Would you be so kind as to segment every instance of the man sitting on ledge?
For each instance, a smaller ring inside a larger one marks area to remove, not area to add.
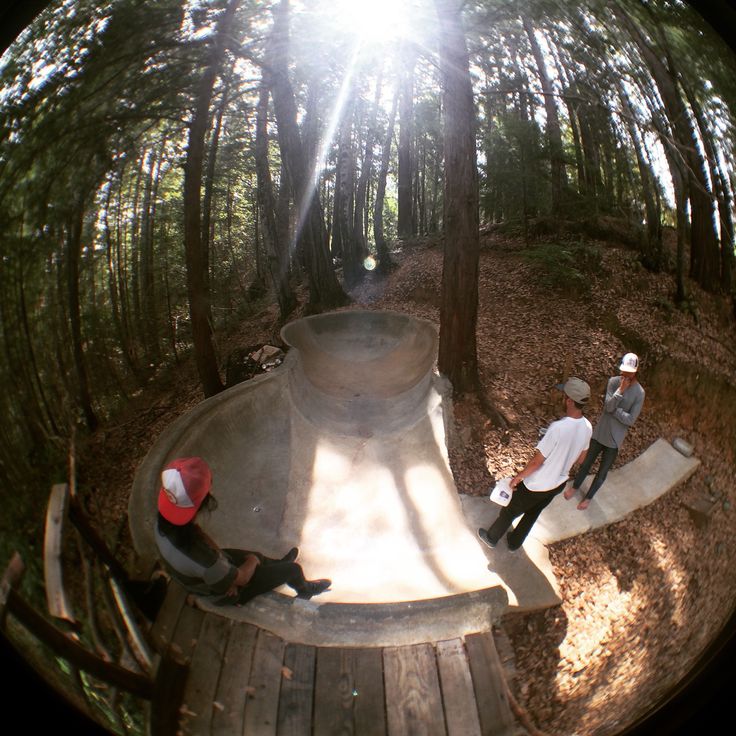
[[[232,604],[243,605],[256,596],[286,584],[295,590],[299,598],[308,599],[325,591],[331,584],[330,579],[306,580],[300,565],[295,562],[299,550],[295,547],[279,560],[269,558],[258,552],[236,549],[220,549],[194,520],[200,513],[214,511],[218,504],[210,491],[212,484],[212,473],[206,462],[200,457],[178,458],[168,464],[162,473],[162,487],[159,493],[155,540],[165,567],[172,577],[191,593],[204,596],[218,596],[217,605]]]

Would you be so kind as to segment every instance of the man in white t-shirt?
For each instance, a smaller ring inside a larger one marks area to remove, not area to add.
[[[478,536],[487,546],[494,547],[518,516],[522,517],[516,527],[507,536],[508,549],[515,550],[522,546],[526,537],[542,511],[567,484],[572,466],[584,460],[591,438],[592,427],[588,419],[583,416],[583,409],[590,396],[590,386],[580,379],[572,377],[562,386],[566,416],[559,420],[552,422],[538,444],[534,455],[523,470],[514,477],[510,484],[514,490],[508,506],[503,507],[497,519],[489,529],[478,529]]]

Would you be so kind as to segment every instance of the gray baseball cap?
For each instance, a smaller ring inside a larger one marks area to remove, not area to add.
[[[590,387],[586,382],[576,377],[571,377],[563,384],[559,384],[555,387],[562,391],[570,398],[574,401],[580,404],[586,404],[590,397]]]

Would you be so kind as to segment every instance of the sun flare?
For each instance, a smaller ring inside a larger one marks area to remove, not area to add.
[[[354,33],[365,43],[378,43],[391,39],[401,38],[408,35],[409,25],[409,12],[408,3],[403,0],[334,0],[332,7],[333,16],[337,23],[348,32]]]

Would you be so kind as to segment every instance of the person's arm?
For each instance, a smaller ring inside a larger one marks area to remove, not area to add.
[[[614,413],[615,418],[623,424],[629,427],[633,426],[641,411],[643,404],[644,397],[642,393],[636,400],[628,412],[620,408],[617,408]]]
[[[624,378],[619,377],[612,377],[607,384],[606,394],[604,402],[604,408],[605,412],[613,414],[618,408],[620,402],[623,397],[623,393],[626,389],[622,387]]]
[[[237,568],[237,573],[235,579],[227,592],[226,596],[231,596],[237,594],[238,589],[248,583],[252,577],[256,568],[261,563],[256,555],[251,554],[246,557],[244,563]]]
[[[543,465],[546,458],[537,448],[534,455],[522,471],[521,471],[511,480],[510,485],[512,488],[516,488],[519,483]]]

